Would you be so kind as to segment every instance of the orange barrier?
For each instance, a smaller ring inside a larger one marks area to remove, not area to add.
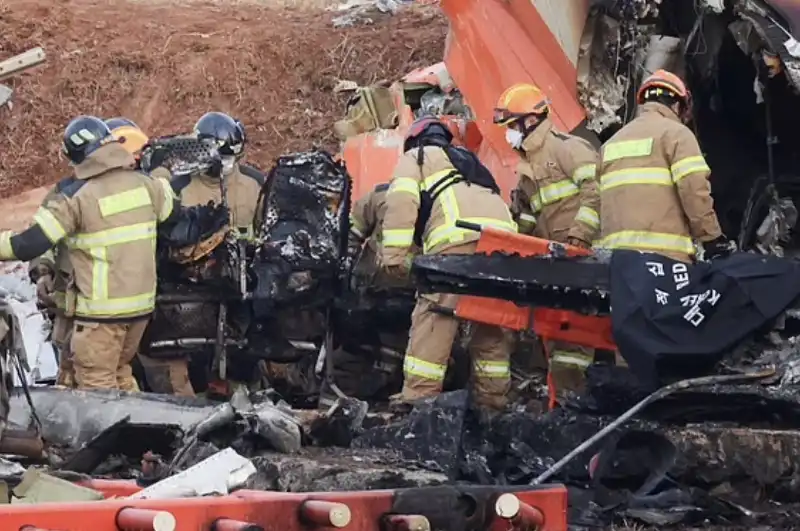
[[[532,331],[545,340],[557,340],[604,350],[617,350],[612,336],[611,321],[609,317],[586,316],[575,312],[555,309],[522,307],[508,301],[472,296],[461,296],[455,310],[456,316],[463,319],[494,325],[517,331]],[[553,242],[544,239],[488,228],[482,229],[476,252],[488,255],[497,252],[527,256],[542,256],[550,253],[553,245],[561,246],[568,256],[591,256],[591,251],[577,247]]]
[[[426,514],[429,510],[434,488],[350,492],[293,493],[241,490],[226,496],[159,500],[110,499],[93,502],[6,505],[0,512],[3,531],[220,531],[307,531],[315,529],[338,528],[354,531],[424,531],[432,529]],[[507,488],[478,487],[474,495],[465,487],[462,494],[474,508],[472,518],[481,518],[475,528],[496,531],[567,531],[567,491],[562,485],[547,485],[516,493]],[[88,482],[90,486],[102,488],[106,498],[136,488],[130,481]],[[414,514],[403,514],[396,510],[401,506],[406,511],[413,509]],[[443,508],[437,507],[432,513],[440,515]]]

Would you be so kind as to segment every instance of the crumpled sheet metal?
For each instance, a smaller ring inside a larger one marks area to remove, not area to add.
[[[185,431],[195,424],[208,417],[218,405],[206,400],[145,393],[131,393],[115,391],[84,391],[50,387],[37,387],[30,390],[35,410],[42,422],[43,438],[51,443],[71,448],[78,448],[115,423],[129,415],[131,423],[175,426]],[[22,392],[17,389],[11,399],[10,426],[26,429],[32,425],[33,419],[30,408]]]

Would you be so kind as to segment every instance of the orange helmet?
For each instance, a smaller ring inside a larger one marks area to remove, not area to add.
[[[523,83],[521,84],[516,84],[506,89],[500,97],[494,111],[494,123],[500,125],[507,125],[514,121],[533,114],[543,114],[549,111],[549,101],[541,90],[534,85]]]
[[[687,108],[691,105],[691,94],[682,80],[676,75],[660,68],[644,80],[637,93],[637,103],[642,104],[648,92],[652,89],[657,89],[657,94],[660,93],[658,89],[663,90],[682,101]]]

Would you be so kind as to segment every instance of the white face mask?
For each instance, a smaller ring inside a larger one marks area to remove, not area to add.
[[[236,161],[235,157],[222,157],[222,175],[228,175],[232,173],[234,169],[234,166]]]
[[[513,129],[507,129],[505,137],[507,142],[512,148],[519,149],[522,145],[524,139],[523,135],[520,131]]]

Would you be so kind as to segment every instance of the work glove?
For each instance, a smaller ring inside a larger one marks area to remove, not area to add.
[[[738,250],[735,242],[729,240],[723,235],[708,242],[703,242],[704,259],[709,261],[727,257]]]
[[[54,289],[54,281],[52,275],[46,274],[39,277],[36,282],[37,306],[40,309],[56,307],[52,298],[52,294]]]
[[[584,249],[591,249],[591,244],[580,239],[575,237],[568,237],[567,240],[567,244],[573,246],[578,247]]]
[[[40,278],[47,276],[54,277],[55,273],[54,269],[47,264],[43,263],[39,263],[34,267],[29,268],[29,277],[32,283],[37,284]]]
[[[397,280],[406,280],[409,276],[412,263],[415,256],[414,254],[408,253],[401,264],[382,265],[387,276]]]

